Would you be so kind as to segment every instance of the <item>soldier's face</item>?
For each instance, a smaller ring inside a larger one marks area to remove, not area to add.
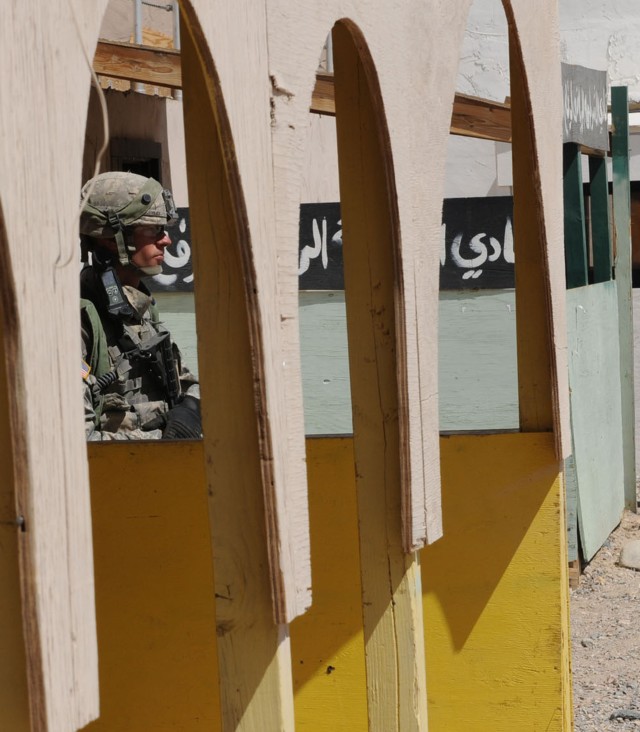
[[[171,240],[163,226],[139,226],[134,228],[133,233],[133,242],[136,248],[135,253],[131,255],[131,262],[137,267],[141,268],[161,265],[164,260],[164,249],[171,244]]]

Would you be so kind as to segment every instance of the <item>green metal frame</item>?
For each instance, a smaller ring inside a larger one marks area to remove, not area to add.
[[[611,87],[612,132],[611,142],[612,154],[613,202],[613,213],[615,252],[615,272],[618,294],[622,404],[625,506],[636,512],[635,421],[634,394],[633,321],[631,290],[631,226],[630,203],[628,94],[627,87]]]
[[[609,203],[609,190],[608,185],[606,159],[603,157],[589,156],[590,194],[590,206],[591,236],[593,255],[593,283],[605,282],[612,279],[612,254]]]
[[[564,193],[564,228],[565,250],[566,283],[568,289],[586,285],[588,281],[588,268],[583,187],[580,148],[576,143],[567,143],[563,145]]]

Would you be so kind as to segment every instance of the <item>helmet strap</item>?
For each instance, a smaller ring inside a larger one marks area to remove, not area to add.
[[[125,242],[125,233],[124,226],[118,213],[112,212],[106,212],[107,225],[115,232],[115,240],[117,248],[119,262],[122,266],[126,266],[130,263],[130,259]]]

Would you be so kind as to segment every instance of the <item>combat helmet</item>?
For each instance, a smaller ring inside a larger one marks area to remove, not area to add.
[[[142,225],[170,226],[176,223],[178,218],[171,192],[164,188],[157,180],[129,172],[112,171],[100,174],[86,183],[82,188],[81,197],[83,204],[80,219],[80,232],[84,237],[101,238],[114,238],[116,242],[119,262],[124,266],[130,265],[130,253],[135,252],[131,227]]]

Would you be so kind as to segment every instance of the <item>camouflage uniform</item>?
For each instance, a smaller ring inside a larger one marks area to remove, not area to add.
[[[81,296],[94,303],[102,321],[109,361],[109,370],[117,370],[118,380],[107,388],[99,398],[94,395],[93,388],[100,373],[96,363],[90,363],[94,336],[88,318],[82,317],[82,338],[83,360],[91,365],[91,371],[85,380],[84,399],[85,407],[85,427],[88,441],[104,440],[159,439],[163,435],[160,429],[142,429],[146,425],[169,412],[169,404],[167,394],[143,359],[129,358],[124,354],[133,345],[146,345],[158,335],[168,332],[159,319],[155,301],[149,293],[133,287],[124,286],[123,291],[134,312],[131,318],[118,318],[100,313],[94,271],[86,266],[81,275]],[[176,345],[171,343],[179,380],[181,393],[199,398],[199,387],[196,377],[183,365],[181,355]]]
[[[161,238],[165,228],[176,223],[177,215],[171,194],[153,179],[126,172],[107,172],[99,175],[85,184],[82,193],[83,207],[80,220],[83,250],[92,252],[92,265],[86,266],[81,272],[83,376],[86,432],[88,440],[158,439],[162,437],[173,439],[192,438],[200,434],[199,387],[196,378],[183,366],[180,353],[160,321],[155,301],[143,283],[121,286],[117,271],[137,270],[140,276],[159,274],[160,265],[135,267],[131,258],[136,252],[135,227],[155,228]],[[105,246],[105,240],[113,243],[112,248]]]

